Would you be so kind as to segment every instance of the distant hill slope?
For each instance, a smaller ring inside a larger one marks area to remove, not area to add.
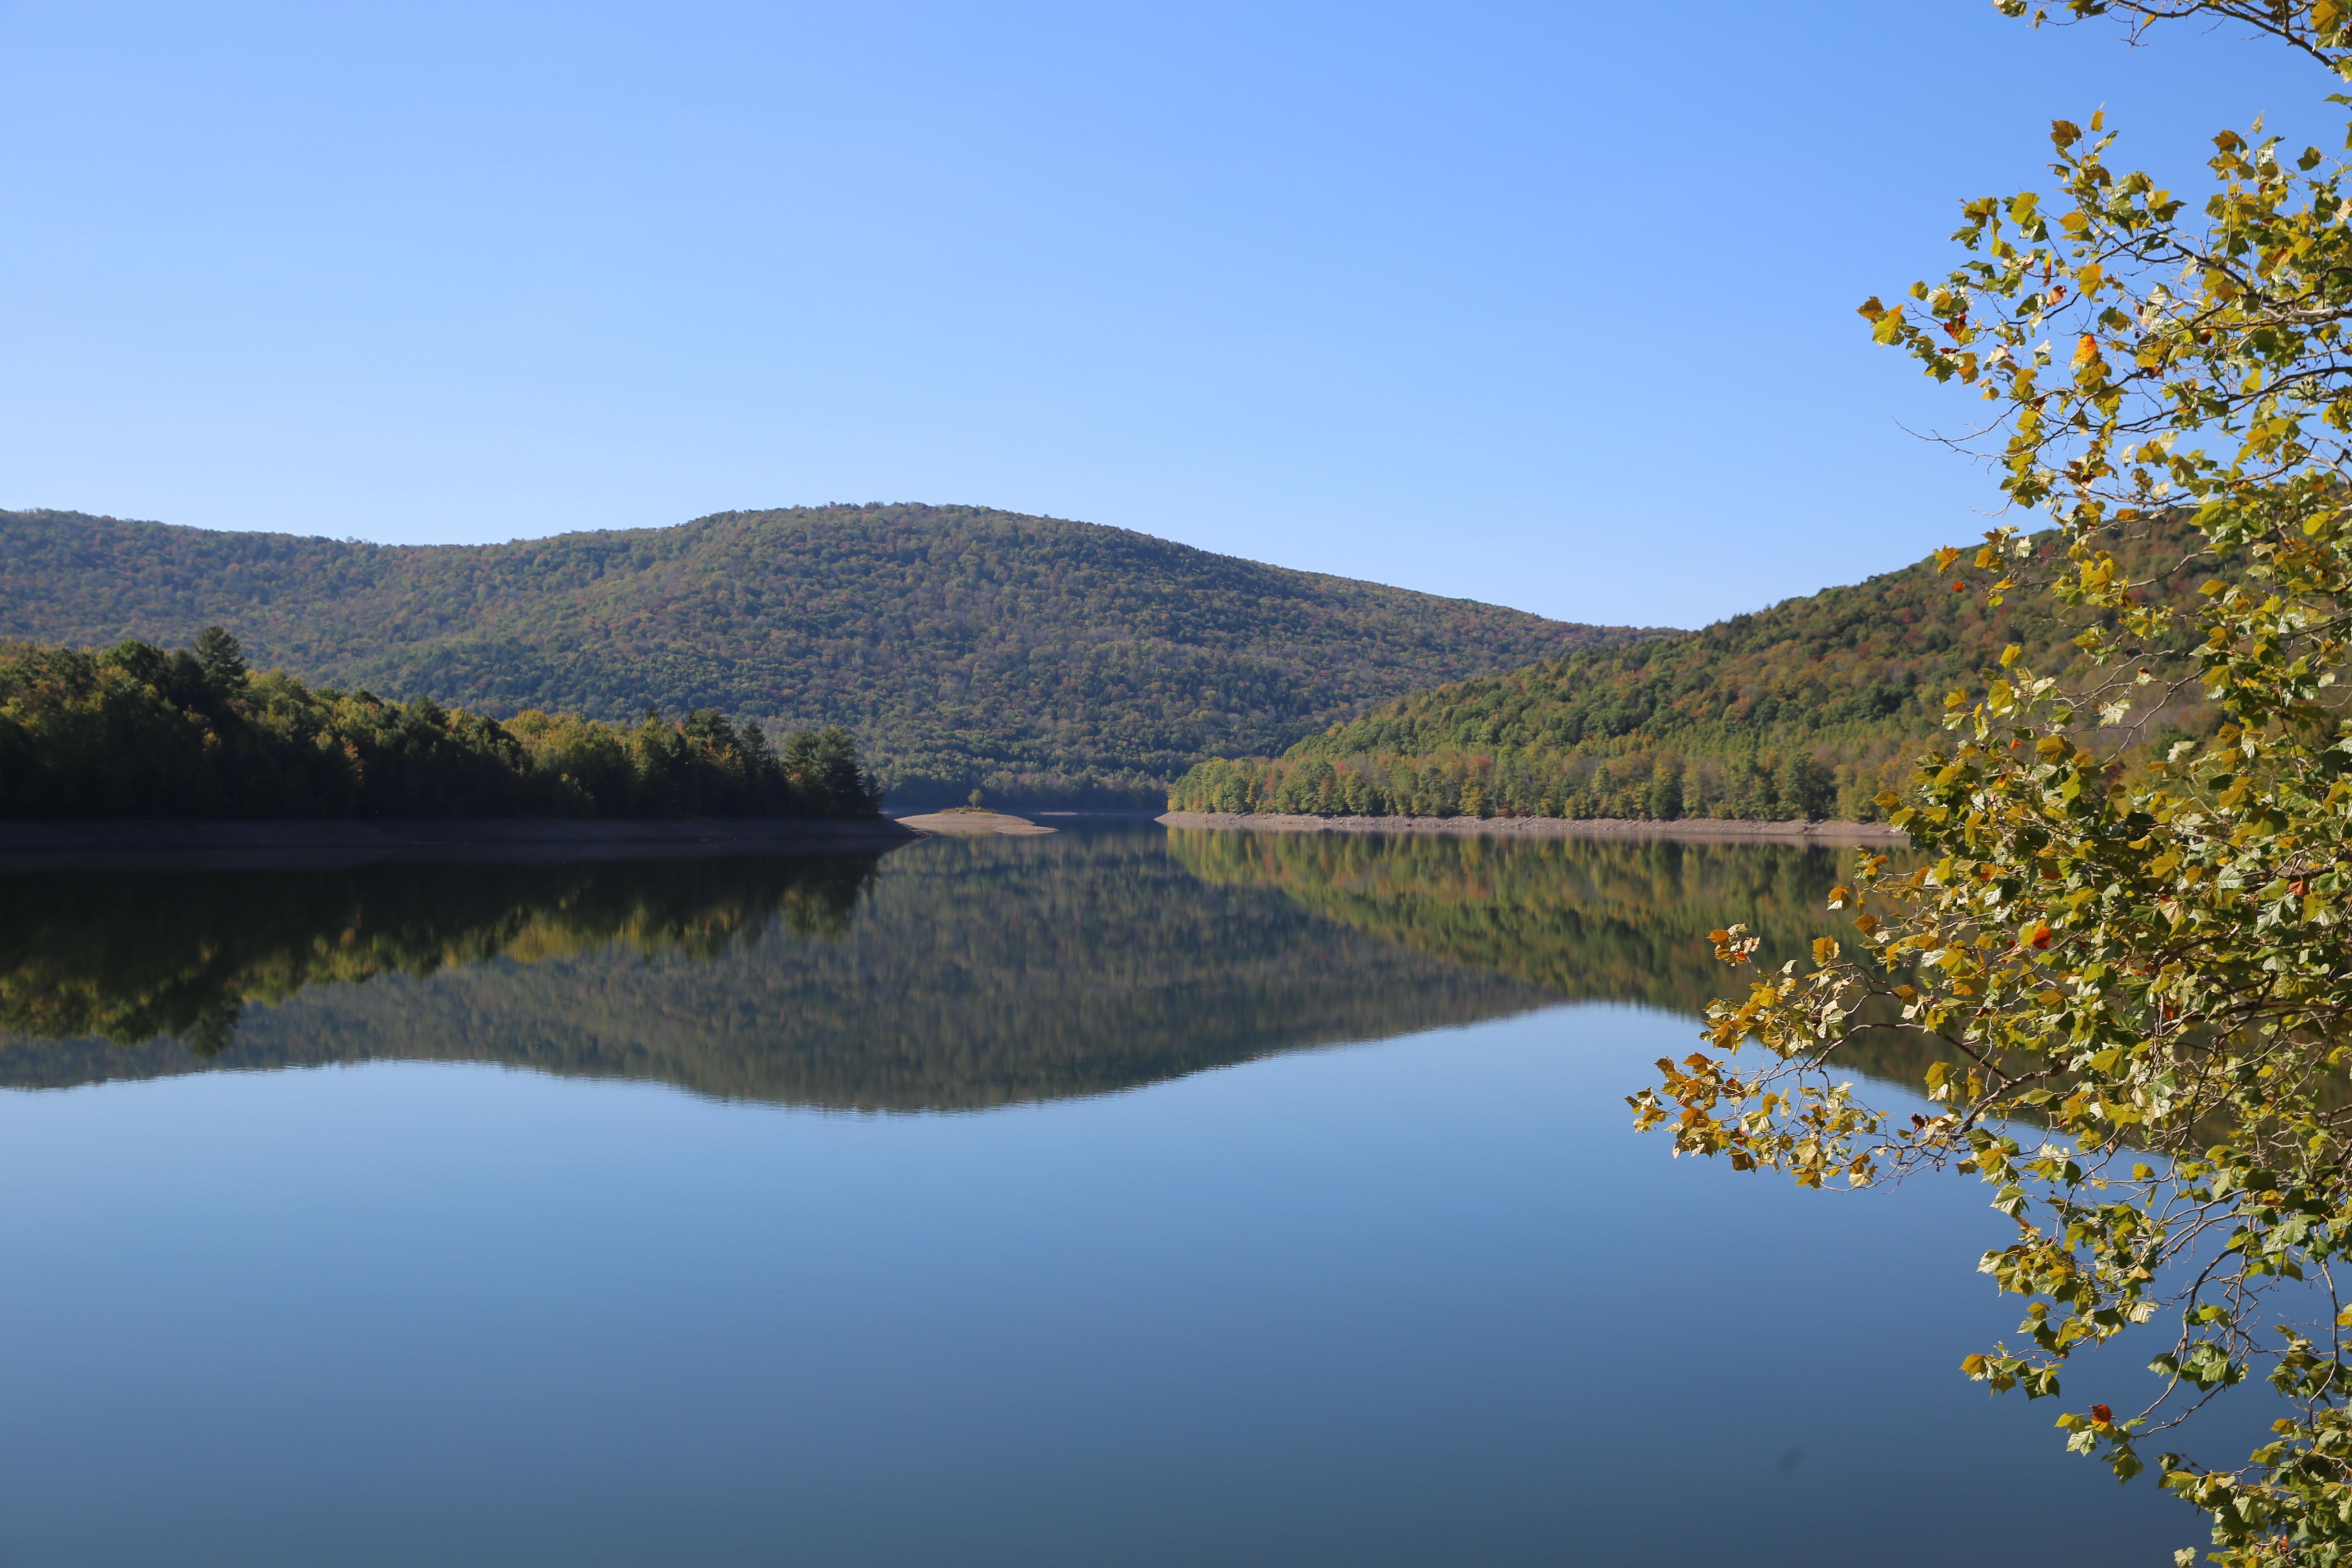
[[[1117,529],[976,508],[893,505],[722,513],[671,528],[577,533],[497,545],[397,547],[271,533],[223,532],[54,511],[0,512],[0,637],[98,647],[131,636],[175,646],[213,622],[230,627],[257,666],[399,698],[426,695],[499,717],[533,707],[613,719],[707,706],[768,722],[848,725],[900,804],[959,797],[975,784],[1011,798],[1144,798],[1204,754],[1273,752],[1379,700],[1452,679],[1631,639],[1631,630],[1575,626],[1496,606],[1251,563]]]
[[[1955,595],[1932,560],[1691,631],[1585,652],[1418,692],[1298,742],[1278,760],[1202,763],[1171,795],[1179,809],[1395,815],[1500,815],[1636,817],[1874,817],[1871,796],[1905,778],[1920,742],[1938,733],[1946,692],[1981,685],[1980,674],[2013,641],[2037,673],[2063,675],[2083,662],[2070,640],[2088,623],[2042,594],[2022,591],[1990,613],[1975,595]],[[2135,578],[2180,556],[2186,540],[2170,533],[2114,548]],[[2146,733],[2208,725],[2214,715],[2200,707],[2136,715]],[[2188,598],[2210,574],[2200,571],[2168,576],[2157,592]]]

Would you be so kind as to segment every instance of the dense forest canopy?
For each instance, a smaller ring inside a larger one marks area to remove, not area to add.
[[[849,729],[899,804],[948,804],[979,785],[999,799],[1155,799],[1167,782],[1206,754],[1273,752],[1379,701],[1467,676],[1633,638],[1633,631],[1562,624],[1513,610],[1241,561],[1118,529],[975,508],[869,505],[722,513],[669,528],[566,534],[496,545],[400,547],[256,532],[221,532],[52,511],[0,512],[0,636],[92,648],[130,637],[180,645],[215,622],[233,631],[257,661],[310,681],[450,703],[498,720],[534,708],[610,721],[709,708],[737,721]]]
[[[1911,567],[1737,616],[1702,629],[1586,651],[1409,696],[1297,742],[1277,760],[1212,760],[1195,767],[1171,792],[1176,810],[1325,814],[1875,819],[1875,796],[1904,778],[1921,742],[1938,733],[1949,691],[1981,689],[1983,674],[2012,643],[2036,668],[2066,672],[2088,661],[2073,639],[2099,619],[2038,594],[1994,605],[1953,591],[1933,558]],[[2185,528],[2167,525],[2115,543],[2116,555],[2156,599],[2189,603],[2215,568],[2182,569],[2190,547]],[[2194,691],[2171,705],[2144,710],[2113,743],[2150,743],[2210,730],[2219,711]]]
[[[0,817],[745,816],[875,815],[880,797],[845,731],[796,731],[773,747],[762,729],[705,709],[671,721],[650,711],[630,726],[530,710],[501,722],[423,697],[403,704],[361,691],[313,688],[284,673],[252,674],[236,638],[215,626],[178,652],[131,639],[98,653],[0,641]]]

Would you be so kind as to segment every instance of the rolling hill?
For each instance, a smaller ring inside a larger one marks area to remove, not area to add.
[[[2084,662],[2071,640],[2088,622],[2043,594],[2021,592],[1992,611],[1975,595],[1955,595],[1933,560],[1685,632],[1588,650],[1415,693],[1298,742],[1277,759],[1209,760],[1190,771],[1171,794],[1181,810],[1330,814],[1874,819],[1873,795],[1906,777],[1921,742],[1938,733],[1947,692],[1974,687],[2007,644],[2020,644],[2028,668],[2063,678]],[[2187,602],[2211,570],[2172,570],[2189,542],[2176,528],[2113,546],[2127,571],[2170,602]],[[2135,716],[2142,739],[2200,731],[2216,721],[2215,710],[2188,703]]]
[[[975,784],[1014,801],[1147,801],[1202,756],[1276,751],[1382,700],[1469,676],[1637,640],[1643,633],[1562,623],[1505,608],[1247,562],[1113,528],[971,507],[876,504],[721,513],[669,528],[572,533],[495,545],[391,546],[273,533],[217,531],[56,511],[0,512],[0,637],[96,647],[130,637],[178,646],[212,623],[228,626],[256,666],[398,699],[426,696],[499,718],[534,708],[614,720],[699,708],[789,727],[849,727],[899,805],[957,799]]]

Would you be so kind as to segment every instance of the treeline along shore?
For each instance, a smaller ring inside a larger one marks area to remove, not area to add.
[[[0,642],[0,818],[42,820],[151,818],[248,819],[530,817],[570,818],[757,817],[874,818],[881,795],[842,728],[792,731],[773,742],[761,729],[705,708],[674,721],[649,711],[633,725],[529,710],[501,721],[422,697],[400,703],[358,689],[312,687],[285,673],[252,673],[235,637],[211,626],[189,648],[171,650],[133,639],[101,651]]]

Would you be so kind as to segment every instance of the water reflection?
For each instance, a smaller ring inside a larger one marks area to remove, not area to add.
[[[16,877],[0,883],[0,1086],[50,1087],[225,1068],[247,1070],[383,1059],[485,1061],[568,1075],[656,1079],[702,1094],[850,1109],[955,1110],[1103,1092],[1318,1044],[1386,1037],[1576,1000],[1620,1000],[1695,1015],[1727,984],[1706,933],[1737,921],[1764,934],[1768,954],[1793,953],[1832,925],[1821,902],[1843,861],[1837,852],[1776,845],[1547,842],[1149,830],[923,842],[882,857],[609,862],[578,866],[383,867],[338,871]]]
[[[794,938],[837,937],[848,930],[857,899],[872,881],[876,859],[644,861],[563,866],[383,867],[342,870],[158,876],[50,873],[11,878],[0,884],[0,1029],[47,1038],[93,1037],[125,1047],[172,1036],[207,1058],[227,1047],[247,1005],[281,1003],[315,985],[356,984],[389,974],[420,978],[500,957],[525,963],[592,953],[682,954],[709,962],[774,927]]]
[[[0,1079],[25,1087],[192,1073],[168,1089],[0,1098],[0,1333],[36,1352],[0,1358],[0,1557],[12,1563],[1961,1563],[1999,1557],[2017,1533],[2086,1561],[2155,1560],[2195,1532],[2174,1503],[2059,1462],[2041,1410],[1988,1399],[1948,1369],[2016,1320],[1989,1291],[1951,1289],[2007,1230],[1969,1182],[1831,1201],[1683,1161],[1632,1131],[1621,1099],[1715,985],[1706,930],[1744,920],[1780,954],[1801,947],[1839,857],[1778,847],[1167,837],[1157,831],[920,843],[875,858],[0,881]],[[487,1071],[218,1072],[391,1059],[477,1061],[806,1105],[951,1109],[1085,1094],[1194,1073],[1160,1089],[1014,1116],[808,1117]],[[1966,1472],[2005,1499],[2000,1519],[1919,1529],[1917,1478]],[[1515,1013],[1521,1020],[1235,1074],[1200,1068]],[[1688,1438],[1692,1412],[1720,1413],[1702,1488],[1654,1460]],[[1573,996],[1647,1006],[1542,1012]]]
[[[1841,931],[1823,902],[1851,853],[1787,844],[1603,840],[1505,841],[1436,837],[1263,834],[1176,828],[1169,836],[1171,853],[1206,883],[1276,889],[1334,921],[1436,957],[1511,976],[1560,999],[1634,1002],[1695,1016],[1738,982],[1715,958],[1708,932],[1739,923],[1762,935],[1767,962],[1796,954],[1816,936]]]
[[[1293,1048],[1391,1036],[1527,1011],[1549,1000],[1539,988],[1335,926],[1277,890],[1206,885],[1171,857],[1158,830],[921,842],[884,858],[609,863],[582,868],[384,868],[341,873],[14,879],[0,893],[0,1085],[47,1087],[217,1068],[254,1069],[384,1059],[486,1061],[569,1075],[653,1079],[704,1094],[849,1109],[956,1110],[1115,1090]]]

